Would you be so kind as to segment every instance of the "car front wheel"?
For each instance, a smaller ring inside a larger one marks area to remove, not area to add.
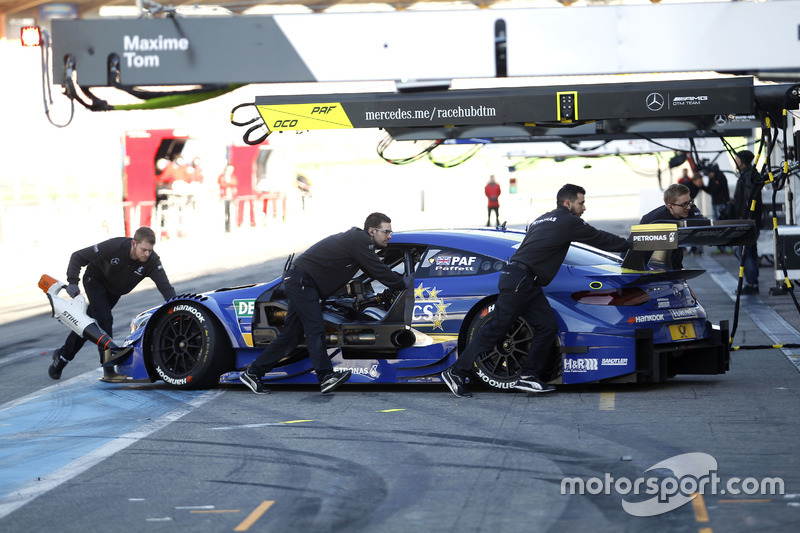
[[[171,304],[171,308],[157,318],[151,337],[151,361],[158,378],[174,388],[190,389],[207,388],[217,384],[220,375],[228,369],[232,351],[225,336],[213,315],[207,309],[192,302],[179,301]]]

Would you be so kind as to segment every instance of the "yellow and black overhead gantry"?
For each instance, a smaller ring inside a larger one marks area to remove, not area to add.
[[[785,122],[784,109],[797,109],[800,98],[797,87],[791,84],[756,85],[750,76],[714,79],[686,80],[456,90],[436,87],[422,91],[418,84],[413,91],[377,92],[370,93],[263,96],[233,108],[231,119],[235,125],[246,127],[245,142],[257,144],[273,131],[301,131],[321,129],[382,128],[397,140],[472,139],[475,143],[596,139],[661,138],[716,136],[750,136],[766,116],[776,124]],[[243,119],[246,107],[257,110]]]
[[[215,96],[246,84],[391,81],[449,84],[451,80],[489,80],[503,78],[708,72],[750,76],[762,81],[800,81],[800,0],[785,0],[778,2],[704,2],[681,4],[611,5],[542,8],[253,15],[184,16],[174,9],[143,10],[139,17],[52,20],[52,38],[44,39],[52,48],[52,81],[63,86],[67,96],[93,110],[140,109],[176,106]],[[603,95],[586,87],[564,86],[544,104],[543,113],[523,122],[571,122],[592,120],[593,99]],[[141,103],[116,105],[91,95],[96,87],[114,87],[143,99]],[[730,25],[731,21],[747,21],[747,27],[763,32],[760,39],[743,39],[738,32],[713,31]],[[435,115],[414,118],[483,118],[480,110],[437,109]],[[676,31],[689,25],[700,30],[687,40],[675,39]],[[337,119],[335,110],[328,110],[329,119]],[[357,124],[363,117],[348,117]]]

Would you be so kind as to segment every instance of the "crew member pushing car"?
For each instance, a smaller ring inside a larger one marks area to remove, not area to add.
[[[110,336],[112,336],[113,319],[112,310],[122,295],[127,294],[145,278],[150,277],[166,301],[177,294],[169,281],[158,256],[153,250],[156,236],[150,227],[139,227],[132,238],[126,237],[113,238],[74,252],[71,256],[67,270],[67,294],[74,299],[80,292],[78,284],[82,267],[86,266],[83,283],[89,302],[87,314],[96,320],[99,327]],[[52,355],[53,361],[48,370],[49,376],[53,379],[60,379],[63,369],[75,356],[85,342],[85,338],[72,331],[62,347],[55,350]],[[112,368],[104,368],[103,381],[115,381],[118,377]],[[102,365],[104,349],[100,347],[100,360]]]
[[[263,384],[261,377],[270,371],[302,342],[304,333],[308,353],[320,383],[322,393],[330,392],[349,379],[351,372],[334,372],[326,347],[324,322],[321,302],[345,286],[360,269],[392,290],[398,291],[405,288],[405,283],[401,275],[391,270],[375,253],[376,248],[385,248],[392,236],[391,219],[383,213],[372,213],[366,218],[363,229],[353,227],[347,231],[330,236],[318,242],[294,260],[284,275],[284,287],[289,303],[284,327],[278,335],[240,376],[240,381],[257,394],[266,394],[270,392]]]
[[[585,210],[585,190],[578,185],[566,184],[557,192],[557,208],[541,216],[533,222],[519,247],[501,273],[498,284],[499,293],[492,316],[485,326],[479,329],[475,336],[453,365],[441,374],[442,379],[457,397],[472,397],[464,385],[478,355],[492,349],[509,331],[517,318],[522,317],[533,329],[533,338],[522,366],[520,379],[515,384],[516,389],[531,392],[548,392],[555,389],[542,380],[544,370],[551,366],[550,353],[558,331],[558,323],[543,290],[553,279],[564,260],[572,242],[582,242],[607,251],[623,251],[629,248],[628,241],[618,236],[595,228],[580,219]]]
[[[650,224],[662,222],[671,222],[689,219],[704,219],[702,214],[692,201],[689,188],[682,184],[678,183],[669,186],[665,191],[663,196],[664,204],[644,215],[640,220],[640,224]],[[669,254],[670,267],[676,269],[683,269],[683,263],[684,249],[678,247]]]

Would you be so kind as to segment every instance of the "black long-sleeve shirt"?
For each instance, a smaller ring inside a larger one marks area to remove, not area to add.
[[[727,178],[725,176],[721,171],[713,171],[713,177],[709,175],[708,185],[702,187],[702,189],[710,195],[712,204],[713,205],[725,204],[730,201],[730,195]]]
[[[130,257],[132,239],[128,237],[116,237],[74,252],[71,256],[67,270],[67,282],[78,284],[81,268],[86,266],[85,277],[90,277],[99,281],[106,287],[109,292],[118,295],[123,295],[128,293],[146,277],[151,278],[162,295],[166,299],[174,297],[176,293],[169,281],[157,254],[153,251],[147,261],[143,263]]]
[[[747,165],[744,169],[740,170],[734,193],[733,203],[736,215],[739,219],[755,219],[760,229],[763,212],[763,205],[759,187],[758,175],[752,165]],[[752,217],[750,214],[751,203],[754,198],[755,202],[755,209]]]
[[[393,290],[402,290],[405,286],[402,276],[392,270],[376,255],[374,246],[367,231],[353,226],[348,230],[328,237],[316,243],[295,259],[292,266],[300,270],[310,277],[322,298],[326,298],[345,285],[360,269]]]
[[[531,225],[518,250],[512,255],[511,260],[525,264],[537,277],[537,284],[546,285],[552,281],[565,258],[571,242],[581,242],[608,251],[626,251],[630,246],[627,240],[611,233],[595,228],[563,206],[559,207],[537,218]]]

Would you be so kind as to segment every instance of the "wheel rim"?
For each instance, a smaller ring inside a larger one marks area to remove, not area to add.
[[[203,347],[203,330],[194,316],[188,313],[178,313],[171,316],[166,325],[159,333],[155,348],[156,355],[163,364],[166,370],[177,376],[188,374],[196,367],[199,362]]]
[[[497,379],[516,379],[520,374],[523,360],[527,355],[533,335],[531,329],[523,319],[517,319],[509,333],[490,350],[479,355],[478,360],[479,365],[483,367],[486,373],[492,375]]]

